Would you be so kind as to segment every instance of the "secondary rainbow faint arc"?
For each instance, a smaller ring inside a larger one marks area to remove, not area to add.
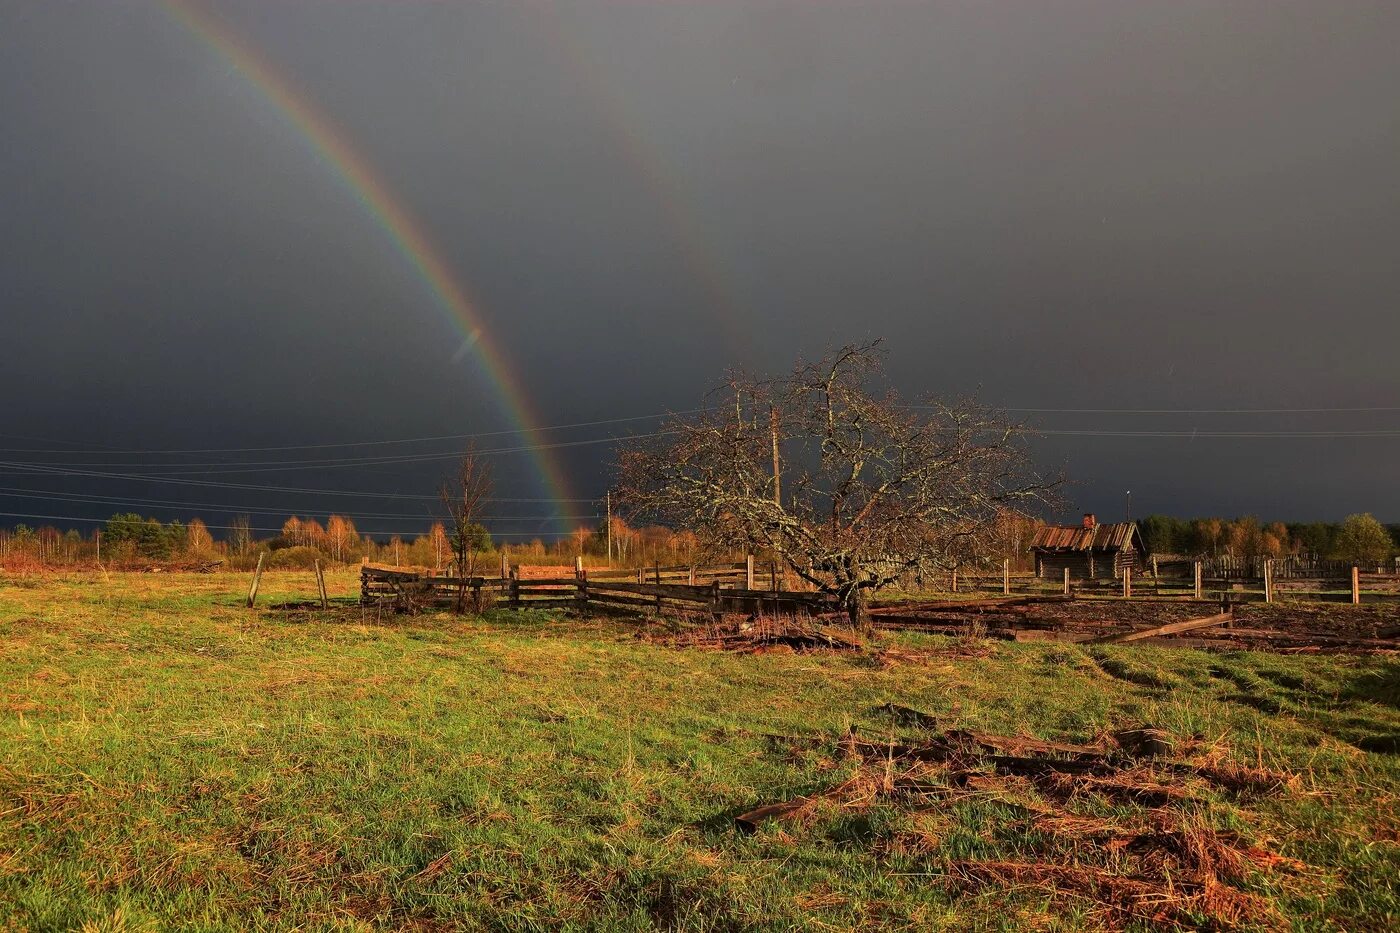
[[[387,235],[394,247],[414,268],[454,326],[462,331],[464,346],[473,345],[507,415],[533,445],[543,443],[539,421],[508,358],[491,335],[479,310],[456,280],[424,232],[369,165],[328,121],[301,95],[272,66],[216,19],[184,0],[163,0],[164,8],[189,31],[212,49],[255,88],[316,151]],[[546,450],[535,450],[529,455],[558,515],[560,505],[572,498],[561,466]]]
[[[710,311],[723,333],[727,348],[740,363],[748,360],[750,343],[744,328],[745,313],[714,250],[708,244],[678,171],[642,129],[644,121],[630,111],[624,99],[612,90],[584,45],[572,36],[559,11],[547,4],[524,4],[523,22],[536,26],[541,37],[550,44],[592,104],[595,112],[618,143],[618,148],[666,221],[670,235],[689,274],[705,293]]]

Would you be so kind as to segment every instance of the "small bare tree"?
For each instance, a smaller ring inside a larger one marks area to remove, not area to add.
[[[455,474],[440,487],[440,498],[448,514],[447,535],[461,581],[458,594],[457,611],[464,612],[467,584],[467,580],[475,575],[478,544],[482,536],[481,518],[484,506],[490,497],[493,484],[489,464],[481,460],[473,447],[469,447],[460,460]]]
[[[661,443],[623,450],[620,463],[622,503],[631,510],[679,528],[696,531],[716,546],[768,550],[808,583],[838,599],[854,625],[865,626],[869,594],[910,572],[950,565],[976,555],[1002,510],[1038,499],[1054,486],[1036,475],[1018,439],[1018,429],[998,413],[967,401],[906,405],[891,391],[875,392],[880,360],[878,344],[845,347],[817,363],[800,363],[788,378],[765,383],[739,374],[718,390],[727,404],[691,417],[672,419]],[[787,477],[775,470],[777,448],[787,461]]]

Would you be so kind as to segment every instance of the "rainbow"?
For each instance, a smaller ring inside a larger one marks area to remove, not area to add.
[[[551,4],[522,4],[517,8],[521,20],[546,42],[593,105],[594,113],[616,141],[617,149],[660,212],[687,273],[699,287],[727,345],[731,358],[741,363],[749,362],[752,341],[744,323],[749,320],[716,252],[709,245],[693,201],[679,171],[640,128],[644,122],[610,86],[586,48],[562,20],[564,14]]]
[[[187,0],[164,0],[164,8],[185,28],[215,52],[268,101],[293,129],[306,140],[319,158],[346,187],[420,277],[449,321],[464,337],[456,359],[473,350],[479,357],[504,413],[535,449],[528,453],[546,493],[554,502],[553,517],[558,525],[561,505],[572,499],[563,469],[544,444],[540,421],[508,356],[492,336],[481,312],[443,260],[424,231],[369,164],[321,113],[263,58],[222,23]]]

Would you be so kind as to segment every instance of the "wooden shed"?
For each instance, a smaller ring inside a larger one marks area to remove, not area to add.
[[[1067,567],[1072,579],[1120,579],[1124,566],[1139,570],[1145,553],[1136,523],[1098,524],[1093,514],[1086,514],[1080,526],[1046,526],[1037,530],[1029,547],[1035,559],[1035,570],[1038,577],[1060,578]]]

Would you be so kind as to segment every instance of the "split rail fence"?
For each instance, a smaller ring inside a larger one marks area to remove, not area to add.
[[[787,589],[787,576],[774,563],[758,564],[751,556],[744,562],[704,566],[657,566],[633,569],[585,569],[579,561],[569,577],[566,568],[509,568],[503,562],[500,576],[455,577],[413,568],[365,564],[361,569],[361,605],[391,603],[401,609],[483,605],[483,600],[513,608],[549,608],[568,607],[626,611],[664,610],[793,614],[816,614],[838,610],[832,598],[818,593]],[[998,572],[955,570],[940,580],[916,580],[919,591],[973,595],[1032,596],[1111,596],[1154,599],[1219,599],[1223,602],[1294,600],[1368,602],[1400,598],[1400,567],[1363,572],[1360,567],[1334,562],[1261,559],[1243,567],[1202,561],[1152,561],[1148,573],[1125,572],[1121,580],[1072,580],[1067,571],[1059,581],[1013,570],[1006,561]],[[263,565],[260,559],[246,600],[249,607],[255,602]],[[325,582],[318,564],[316,574],[320,605],[328,606]]]
[[[503,575],[460,577],[440,575],[409,568],[369,565],[361,567],[361,604],[389,604],[400,610],[481,605],[484,600],[514,609],[571,608],[638,613],[664,610],[716,614],[729,613],[814,614],[836,609],[831,599],[818,593],[781,589],[782,574],[775,565],[759,566],[751,559],[735,564],[690,567],[660,566],[628,570],[575,568],[573,576],[532,577],[522,568],[505,568]]]

